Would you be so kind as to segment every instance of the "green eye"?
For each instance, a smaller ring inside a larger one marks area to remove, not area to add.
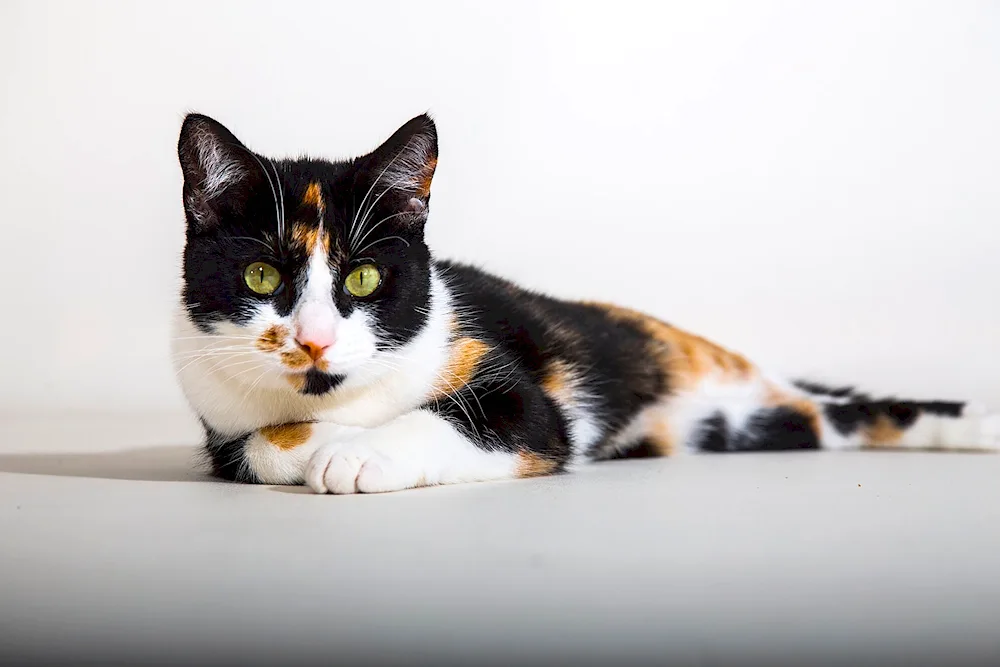
[[[273,293],[280,287],[282,280],[280,272],[274,267],[268,264],[261,262],[255,262],[248,266],[244,272],[244,280],[247,285],[253,292],[263,295],[268,295]]]
[[[347,277],[345,281],[345,289],[352,295],[356,297],[365,297],[371,295],[379,285],[381,278],[378,268],[372,264],[364,264],[354,269]]]

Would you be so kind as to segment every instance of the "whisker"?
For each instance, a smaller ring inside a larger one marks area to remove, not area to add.
[[[236,144],[230,144],[242,149],[256,161],[267,178],[275,205],[276,215],[276,219],[279,231],[279,238],[283,237],[282,231],[283,225],[283,207],[284,209],[283,196],[281,202],[281,208],[279,211],[278,195],[275,191],[275,184],[272,182],[270,174],[257,155],[242,145]],[[278,178],[277,172],[275,169],[275,177]],[[278,186],[280,190],[280,179]],[[271,162],[272,167],[275,165]]]
[[[360,210],[365,207],[365,203],[369,196],[386,172],[395,162],[409,146],[412,139],[411,137],[399,152],[394,156],[380,173],[378,177],[374,179],[361,202],[355,210],[355,214],[349,229],[349,235],[350,245],[353,245],[355,228]],[[367,216],[362,216],[362,219]]]
[[[272,160],[268,157],[268,161],[274,171],[275,178],[280,199],[280,215],[278,223],[278,228],[279,242],[283,241],[285,236],[285,205],[281,180],[276,166]]]
[[[175,336],[170,338],[173,340],[194,340],[211,339],[213,340],[224,339],[253,340],[257,338],[256,336],[230,335],[212,334],[202,334],[204,335],[186,336]]]
[[[224,353],[226,354],[198,356],[190,360],[184,359],[179,361],[187,361],[183,366],[175,370],[175,374],[179,374],[192,365],[202,360],[212,357],[223,357],[222,361],[223,361],[234,356],[239,353]]]
[[[359,254],[372,247],[379,242],[385,241],[393,239],[397,239],[405,243],[407,247],[410,247],[410,243],[405,239],[401,237],[397,236],[387,236],[372,242],[356,252]]]
[[[243,406],[248,398],[262,379],[267,375],[270,369],[269,368],[265,368],[245,392],[243,396],[237,409],[242,410]]]
[[[369,216],[374,210],[380,200],[389,192],[405,181],[410,180],[409,176],[403,176],[385,189],[378,196],[369,206],[366,212],[362,216],[362,221],[359,227],[359,232],[364,229]],[[352,236],[352,242],[355,240]]]
[[[247,240],[252,241],[258,243],[268,249],[272,254],[277,255],[277,251],[268,243],[259,239],[253,237],[245,236],[237,236],[235,237],[230,237],[231,239],[236,240]]]
[[[378,226],[390,219],[402,216],[409,213],[404,211],[405,212],[396,213],[385,217],[370,227],[361,237],[357,239],[356,243],[352,245],[352,253],[354,247],[359,244],[364,242],[364,240],[370,236]]]
[[[257,362],[260,366],[260,359],[250,358],[252,359],[238,360],[232,361],[227,364],[225,359],[218,361],[209,368],[207,372],[208,375],[212,375],[232,367],[243,365],[249,363]]]

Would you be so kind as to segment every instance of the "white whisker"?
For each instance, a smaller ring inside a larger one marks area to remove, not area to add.
[[[378,242],[387,241],[393,239],[397,239],[405,243],[408,248],[410,245],[409,241],[401,237],[397,236],[387,236],[376,240],[357,251],[358,254],[377,244]]]
[[[279,243],[284,241],[285,229],[285,206],[282,186],[280,176],[276,166],[272,160],[268,157],[268,161],[274,171],[275,178],[277,183],[278,194],[280,198],[280,213],[278,221],[278,229]]]
[[[368,198],[375,187],[379,183],[386,172],[403,153],[409,146],[411,138],[403,147],[389,162],[381,172],[378,177],[374,179],[361,202],[355,210],[355,214],[350,227],[348,235],[350,241],[349,245],[353,245],[355,230],[355,225],[357,224],[359,212],[363,209]],[[362,219],[367,216],[367,213]]]
[[[408,212],[402,212],[400,213],[396,213],[385,217],[370,227],[352,246],[352,255],[355,251],[353,249],[355,245],[358,245],[364,242],[374,231],[380,225],[387,221],[387,220],[408,214]],[[370,246],[365,246],[366,248]],[[362,250],[357,252],[364,251]]]

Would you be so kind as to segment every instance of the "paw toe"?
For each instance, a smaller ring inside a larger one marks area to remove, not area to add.
[[[368,493],[380,492],[388,489],[389,478],[387,474],[383,463],[376,458],[371,458],[362,465],[357,477],[356,484],[358,491]]]
[[[324,476],[325,485],[333,494],[348,494],[357,492],[356,479],[364,461],[355,453],[343,452],[334,455],[331,459]]]
[[[304,475],[305,482],[315,493],[322,494],[329,492],[325,482],[325,475],[333,453],[333,449],[329,446],[323,446],[315,451],[307,464]]]
[[[426,484],[426,478],[420,467],[413,460],[393,454],[361,442],[325,445],[316,450],[306,467],[305,480],[310,488],[317,493],[349,494],[360,493],[378,493],[409,488]]]
[[[419,486],[423,484],[419,475],[411,466],[407,466],[405,462],[382,456],[375,456],[365,462],[358,474],[357,481],[357,490],[364,493],[379,493],[400,490]]]

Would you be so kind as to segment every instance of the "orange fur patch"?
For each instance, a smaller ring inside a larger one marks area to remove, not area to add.
[[[295,391],[300,392],[305,388],[306,380],[304,375],[298,374],[285,375],[286,380],[292,387]]]
[[[575,378],[568,364],[561,360],[555,360],[548,364],[541,382],[541,387],[545,393],[558,402],[563,403],[569,403],[572,399],[572,388]]]
[[[893,423],[891,419],[883,415],[879,415],[873,425],[866,427],[862,430],[863,440],[863,446],[875,448],[895,446],[903,436],[903,430],[899,428]]]
[[[311,254],[322,235],[322,242],[325,250],[329,253],[330,245],[330,238],[328,234],[323,234],[319,227],[311,227],[300,223],[293,226],[291,239],[292,245],[300,248],[307,254]]]
[[[600,308],[614,318],[632,323],[638,326],[665,349],[655,351],[656,355],[669,373],[682,381],[681,387],[688,388],[694,386],[706,375],[715,372],[730,380],[747,380],[757,371],[752,363],[741,355],[726,349],[706,339],[677,328],[641,312],[611,304],[590,302],[589,305]]]
[[[260,429],[260,434],[270,443],[281,449],[292,449],[304,443],[309,439],[312,429],[312,424],[305,422],[300,423],[294,423],[271,426],[267,426]]]
[[[301,369],[310,365],[312,361],[311,357],[302,349],[297,349],[290,351],[286,351],[281,354],[281,360],[284,365],[294,370]]]
[[[676,443],[671,429],[668,422],[663,417],[658,417],[651,425],[646,435],[647,440],[659,456],[672,456],[676,451]]]
[[[430,160],[424,168],[423,177],[420,182],[416,194],[417,197],[424,198],[428,196],[430,192],[431,184],[436,169],[437,159],[435,158]]]
[[[275,324],[269,327],[259,336],[256,342],[256,348],[264,352],[274,352],[279,350],[284,346],[285,341],[289,334],[289,330],[284,326]]]
[[[453,341],[449,360],[434,388],[434,395],[445,395],[456,392],[469,383],[474,377],[476,366],[482,358],[490,349],[486,343],[480,340],[468,337],[464,337]]]
[[[559,464],[555,461],[531,452],[522,452],[517,455],[517,461],[515,473],[517,477],[523,478],[543,476],[552,474],[557,468]]]
[[[311,182],[306,190],[302,200],[302,205],[311,206],[317,209],[317,211],[321,216],[325,211],[325,205],[322,196],[322,190],[319,182]]]

